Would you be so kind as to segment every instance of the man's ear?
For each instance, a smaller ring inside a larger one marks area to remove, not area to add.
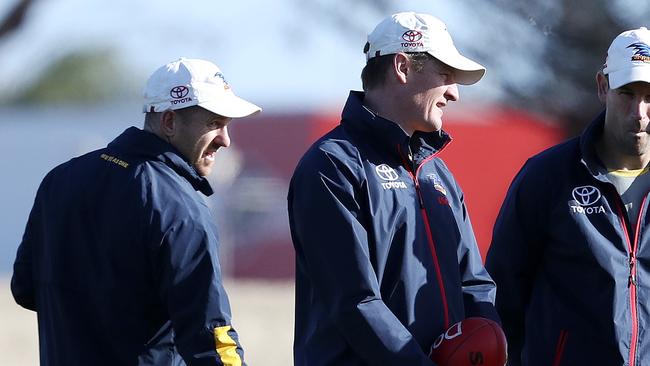
[[[604,104],[606,103],[607,93],[609,90],[609,85],[607,77],[601,72],[598,72],[596,76],[597,88],[599,100]]]
[[[407,78],[410,70],[411,61],[409,57],[404,53],[400,52],[395,54],[393,58],[393,71],[395,75],[396,79],[400,84],[404,84],[407,82]]]
[[[167,137],[173,137],[176,133],[176,122],[177,116],[175,112],[171,110],[167,110],[162,113],[160,120],[160,130],[163,135]]]

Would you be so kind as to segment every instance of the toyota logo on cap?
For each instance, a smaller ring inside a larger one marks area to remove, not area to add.
[[[422,37],[422,33],[418,31],[414,30],[409,30],[405,32],[404,32],[402,36],[403,39],[408,42],[414,42],[419,41]]]
[[[592,205],[598,201],[601,197],[601,193],[596,187],[588,185],[589,186],[582,186],[574,188],[572,192],[572,195],[575,201],[581,206],[588,206]]]
[[[170,91],[170,96],[175,99],[179,99],[183,98],[187,96],[189,92],[189,89],[185,86],[175,86],[177,87],[173,87]]]

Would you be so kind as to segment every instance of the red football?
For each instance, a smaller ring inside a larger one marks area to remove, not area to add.
[[[504,333],[498,323],[488,319],[476,317],[472,317],[463,320],[453,325],[436,339],[431,349],[430,357],[438,366],[469,366],[473,365],[492,366],[505,366],[507,358],[507,345]]]

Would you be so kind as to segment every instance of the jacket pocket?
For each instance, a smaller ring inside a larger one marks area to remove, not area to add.
[[[555,354],[553,360],[552,366],[560,366],[565,349],[565,347],[568,337],[569,333],[565,330],[561,330],[559,336],[555,351]]]

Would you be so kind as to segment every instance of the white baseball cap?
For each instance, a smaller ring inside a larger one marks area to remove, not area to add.
[[[261,108],[235,95],[220,69],[213,63],[205,60],[181,58],[157,69],[149,78],[144,89],[144,101],[143,112],[161,112],[169,109],[174,110],[197,105],[212,112],[225,117],[236,118],[245,117],[260,112]]]
[[[457,83],[465,85],[473,84],[479,81],[485,73],[485,67],[461,55],[454,45],[451,37],[442,21],[428,14],[420,14],[413,12],[403,12],[394,14],[380,22],[368,36],[368,41],[364,50],[366,54],[366,60],[376,57],[401,52],[426,52],[445,64],[456,69],[456,75]]]
[[[610,88],[615,89],[632,82],[641,81],[650,83],[650,32],[645,26],[637,29],[626,31],[617,36],[613,41],[608,50],[604,69],[603,73],[608,75]]]

